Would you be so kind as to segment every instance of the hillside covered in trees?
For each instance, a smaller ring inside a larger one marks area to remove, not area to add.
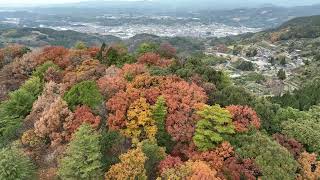
[[[314,81],[316,74],[299,89],[285,95],[271,97],[257,96],[245,88],[234,83],[226,72],[212,68],[212,61],[222,61],[222,57],[215,57],[209,61],[207,56],[198,53],[187,57],[180,57],[176,48],[168,42],[150,43],[145,42],[130,50],[122,44],[104,44],[100,47],[88,47],[83,43],[78,43],[74,47],[48,46],[31,49],[22,45],[10,45],[0,50],[0,180],[56,179],[87,180],[96,179],[118,180],[127,179],[169,179],[246,180],[277,180],[306,179],[315,180],[320,178],[320,105],[319,81]]]

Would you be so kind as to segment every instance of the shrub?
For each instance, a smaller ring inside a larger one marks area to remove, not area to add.
[[[238,69],[244,71],[254,71],[255,68],[253,63],[249,61],[243,61],[235,67]]]
[[[153,43],[144,43],[140,44],[137,50],[137,53],[140,54],[144,54],[150,52],[156,52],[158,48],[158,45],[157,45]]]
[[[280,69],[277,74],[277,77],[281,80],[285,80],[287,76],[286,77],[286,73],[284,69]]]

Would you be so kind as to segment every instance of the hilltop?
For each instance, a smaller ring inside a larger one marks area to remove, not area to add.
[[[311,16],[309,17],[301,17],[293,19],[285,23],[278,28],[274,31],[280,33],[280,40],[296,39],[307,38],[316,38],[320,37],[320,16]]]

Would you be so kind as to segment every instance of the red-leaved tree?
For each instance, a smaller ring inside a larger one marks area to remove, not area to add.
[[[237,105],[239,106],[232,105],[225,108],[231,113],[233,121],[233,123],[235,126],[236,131],[240,132],[244,132],[248,131],[250,127],[255,127],[253,128],[259,129],[260,127],[260,120],[255,111],[251,108],[247,106],[243,106]]]
[[[75,111],[74,114],[74,118],[71,120],[64,123],[63,127],[66,132],[67,130],[66,136],[66,140],[70,140],[71,139],[71,135],[84,123],[86,123],[92,125],[92,127],[96,129],[99,127],[101,120],[102,119],[98,116],[94,116],[91,109],[89,107],[85,106],[78,106]]]
[[[150,52],[144,54],[138,58],[138,63],[140,64],[144,64],[150,66],[155,66],[166,67],[171,64],[172,60],[162,59],[159,54],[154,53]]]
[[[107,107],[110,112],[108,122],[110,127],[116,129],[120,129],[125,127],[127,119],[126,114],[130,104],[142,96],[147,100],[149,104],[153,105],[159,96],[163,96],[166,100],[166,104],[168,108],[168,115],[166,121],[166,129],[173,138],[174,140],[179,141],[190,142],[192,138],[195,128],[195,124],[197,120],[195,113],[195,105],[197,104],[206,102],[207,97],[203,89],[195,84],[186,82],[180,78],[172,76],[167,77],[151,76],[147,74],[139,75],[131,82],[127,85],[127,89],[124,91],[120,91],[111,98],[107,103]]]

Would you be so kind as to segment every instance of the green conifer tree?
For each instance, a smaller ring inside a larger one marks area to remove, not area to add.
[[[96,179],[101,179],[103,176],[101,159],[102,159],[100,139],[100,135],[93,130],[91,126],[87,124],[83,124],[74,135],[72,140],[69,145],[64,156],[59,163],[58,175],[59,175],[61,179],[77,180],[82,179],[89,179],[87,180]]]
[[[31,161],[17,149],[13,147],[11,148],[6,148],[0,149],[0,180],[30,180],[34,178],[35,172],[35,167]]]
[[[159,146],[166,147],[166,149],[169,153],[170,152],[174,145],[174,142],[170,139],[173,139],[171,137],[166,130],[165,122],[167,114],[167,109],[165,99],[164,97],[160,96],[155,104],[152,108],[152,114],[153,118],[156,122],[156,123],[158,130],[156,136],[157,142]]]
[[[79,83],[74,86],[65,94],[64,99],[68,104],[71,109],[73,110],[79,105],[86,105],[93,109],[94,109],[102,103],[103,98],[99,91],[98,87],[94,81],[84,81],[80,83]]]

